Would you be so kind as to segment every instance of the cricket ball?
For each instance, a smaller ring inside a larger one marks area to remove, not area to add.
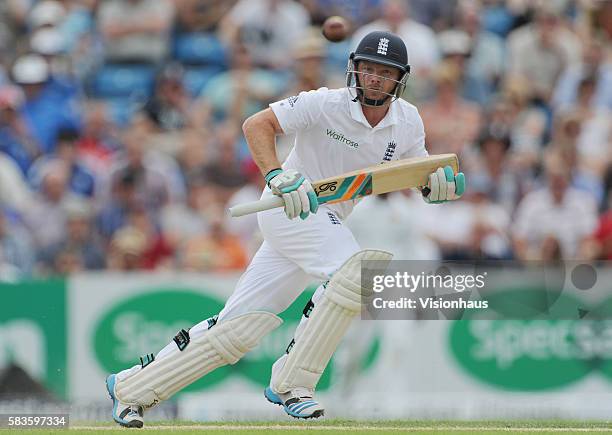
[[[344,40],[348,36],[349,32],[349,25],[348,21],[344,18],[340,16],[331,16],[325,20],[322,26],[322,33],[326,39],[332,42],[339,42]]]

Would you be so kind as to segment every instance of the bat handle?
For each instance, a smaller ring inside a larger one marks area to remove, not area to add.
[[[238,217],[271,209],[283,206],[284,205],[284,201],[281,197],[277,196],[273,196],[263,199],[247,203],[239,204],[229,209],[230,215],[233,217]]]

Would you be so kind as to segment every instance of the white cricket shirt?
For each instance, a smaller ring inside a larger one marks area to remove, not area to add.
[[[314,181],[388,161],[411,157],[427,156],[423,123],[415,106],[401,99],[392,103],[385,117],[374,128],[369,124],[362,111],[360,102],[352,102],[348,88],[334,89],[321,88],[315,91],[302,92],[298,95],[270,104],[285,134],[296,133],[294,146],[283,165],[283,169],[294,169],[300,172],[309,180]],[[346,201],[329,205],[341,219],[346,219],[357,201]]]

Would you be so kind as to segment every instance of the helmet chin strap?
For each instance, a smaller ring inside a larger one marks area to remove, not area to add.
[[[391,95],[387,95],[381,99],[372,99],[365,97],[362,89],[356,89],[357,95],[352,101],[355,102],[360,101],[360,103],[364,105],[378,107],[382,106],[386,103],[390,96]]]

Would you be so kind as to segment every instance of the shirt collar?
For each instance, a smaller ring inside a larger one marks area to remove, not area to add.
[[[377,130],[398,123],[398,111],[397,102],[392,102],[387,113],[383,119],[374,127],[371,126],[365,117],[361,105],[358,101],[353,101],[347,88],[347,99],[349,107],[349,112],[352,119],[374,130]]]

